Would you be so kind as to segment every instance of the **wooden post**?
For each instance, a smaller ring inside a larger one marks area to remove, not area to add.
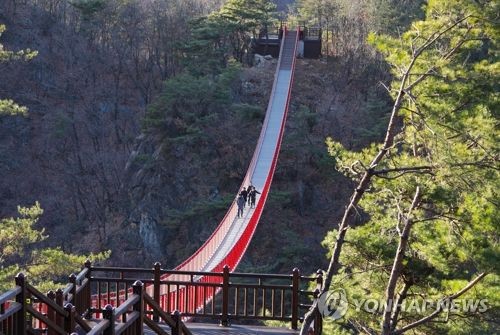
[[[114,335],[115,321],[114,309],[112,305],[108,304],[104,307],[103,314],[103,318],[109,320],[109,325],[104,331],[103,335]]]
[[[317,285],[317,289],[321,290],[323,287],[323,271],[320,269],[319,269],[316,271],[317,277],[316,281]]]
[[[171,330],[171,335],[181,335],[182,331],[180,328],[180,314],[178,310],[176,310],[172,312],[171,316],[174,322],[174,326]]]
[[[314,324],[314,335],[322,335],[323,321],[322,315],[318,309],[315,309],[314,314],[315,312],[313,324]],[[320,294],[323,287],[323,272],[320,268],[316,272],[317,276],[316,281],[316,288],[313,294],[314,300],[320,299],[319,298]]]
[[[323,320],[322,315],[317,308],[314,313],[315,313],[314,324],[314,335],[322,335],[323,324]]]
[[[91,308],[92,310],[91,293],[91,266],[91,262],[88,258],[84,264],[84,265],[88,270],[85,277],[88,279],[87,286],[84,290],[82,294],[84,295],[83,298],[85,302],[85,307],[87,310],[86,314],[85,312],[85,317],[89,319],[93,318],[92,317],[92,315]]]
[[[153,294],[153,298],[157,305],[161,307],[160,304],[160,291],[161,271],[161,263],[157,262],[154,265],[154,279]],[[153,321],[158,322],[159,322],[159,317],[157,312],[154,312],[153,317]]]
[[[7,320],[3,320],[0,324],[0,334],[4,334],[2,333],[7,330]],[[5,302],[0,304],[0,315],[5,314],[6,308],[6,304]]]
[[[15,278],[16,287],[17,286],[21,287],[21,291],[16,297],[16,302],[21,304],[21,308],[16,314],[15,322],[16,334],[22,335],[26,335],[26,327],[27,329],[26,320],[26,310],[27,312],[26,303],[26,297],[27,299],[26,290],[26,276],[22,273],[18,273]]]
[[[55,301],[58,306],[63,307],[64,303],[64,299],[63,290],[60,288],[56,290],[55,297]],[[56,323],[58,326],[63,327],[63,319],[61,315],[56,314]]]
[[[65,323],[64,328],[66,332],[70,333],[74,331],[75,329],[75,308],[71,303],[67,303],[64,307],[65,310],[68,314],[65,319]]]
[[[72,298],[67,300],[70,302],[75,306],[79,305],[78,304],[76,295],[77,289],[76,276],[73,272],[69,277],[69,281],[72,285],[70,292]]]
[[[299,288],[300,278],[300,272],[298,268],[294,268],[292,274],[292,306],[291,327],[292,329],[297,330],[298,328],[298,313],[299,301],[298,297],[300,286]]]
[[[313,296],[314,300],[318,299],[318,298],[320,294],[320,289],[318,288],[316,288],[313,293]]]
[[[228,318],[229,296],[229,279],[230,269],[228,265],[223,266],[223,273],[222,294],[222,312],[220,324],[223,326],[228,326]]]
[[[313,312],[314,313],[313,328],[313,335],[322,335],[323,323],[323,317],[321,312],[316,308]],[[320,289],[316,288],[314,292],[314,296],[315,300],[319,298],[320,293]]]
[[[47,307],[47,318],[57,324],[57,314],[48,304]],[[54,291],[50,290],[47,294],[48,299],[49,299],[55,302],[56,299],[56,295]],[[54,335],[55,333],[56,332],[52,329],[48,328],[47,334],[50,335]]]
[[[133,288],[133,293],[139,296],[140,298],[138,302],[133,306],[133,311],[135,311],[139,312],[140,316],[138,320],[136,320],[135,333],[135,335],[143,335],[144,310],[144,305],[143,288],[143,283],[137,279],[132,286]]]

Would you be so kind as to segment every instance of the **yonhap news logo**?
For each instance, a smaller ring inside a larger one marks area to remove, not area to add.
[[[342,318],[347,312],[350,307],[356,312],[361,311],[372,314],[379,314],[388,311],[392,311],[397,306],[402,312],[425,315],[434,311],[449,313],[483,313],[489,309],[488,299],[409,299],[402,302],[391,300],[387,301],[379,298],[378,299],[367,297],[348,297],[346,292],[342,287],[322,293],[318,298],[317,303],[318,309],[324,319],[338,320]]]
[[[329,318],[335,320],[342,318],[345,314],[347,312],[348,306],[347,296],[345,290],[341,288],[337,289],[328,291],[322,293],[318,298],[318,309],[321,314],[324,318]]]

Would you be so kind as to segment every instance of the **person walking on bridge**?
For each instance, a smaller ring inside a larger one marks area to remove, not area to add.
[[[245,203],[245,201],[242,195],[240,194],[237,199],[237,203],[238,209],[237,217],[243,217],[243,211]]]
[[[251,204],[250,194],[253,188],[254,188],[251,182],[247,188],[247,193],[248,205],[252,205]]]
[[[257,191],[252,185],[252,188],[250,192],[249,191],[250,208],[255,208],[256,198],[256,194],[261,194],[261,192]]]
[[[244,207],[245,207],[247,200],[248,195],[248,191],[247,191],[244,186],[242,190],[240,193],[240,195],[242,195],[244,199]]]

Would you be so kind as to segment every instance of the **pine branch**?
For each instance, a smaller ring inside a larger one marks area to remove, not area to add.
[[[430,321],[434,318],[438,316],[443,310],[443,306],[446,302],[450,302],[459,297],[465,293],[473,287],[488,274],[484,272],[478,275],[475,279],[470,282],[461,290],[449,296],[442,298],[438,303],[438,307],[434,312],[427,316],[402,328],[391,333],[391,335],[397,335],[405,333],[407,331],[417,327],[425,323]]]
[[[404,283],[403,287],[400,292],[399,292],[396,300],[394,304],[395,308],[391,316],[390,324],[391,328],[391,330],[394,330],[398,320],[399,315],[401,311],[402,305],[402,303],[406,298],[408,294],[408,291],[413,284],[413,280],[405,280]]]
[[[411,173],[422,173],[433,174],[432,171],[435,168],[431,166],[419,166],[415,167],[406,167],[387,169],[377,170],[373,171],[373,175],[380,178],[389,179],[396,179],[406,174]],[[387,176],[383,176],[394,172],[401,172],[397,175],[392,177]]]

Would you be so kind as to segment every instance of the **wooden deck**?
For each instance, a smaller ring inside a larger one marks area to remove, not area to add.
[[[217,335],[221,334],[236,335],[296,335],[300,332],[289,329],[285,328],[275,328],[262,326],[248,325],[233,325],[225,327],[216,324],[204,323],[189,323],[189,322],[185,324],[191,332],[195,335]],[[145,329],[144,335],[151,335],[156,334],[149,330]]]
[[[216,324],[192,323],[185,323],[189,330],[191,330],[194,335],[215,335],[220,334],[243,335],[295,335],[300,332],[285,328],[274,328],[262,326],[248,325],[232,325],[227,327],[223,327]]]

